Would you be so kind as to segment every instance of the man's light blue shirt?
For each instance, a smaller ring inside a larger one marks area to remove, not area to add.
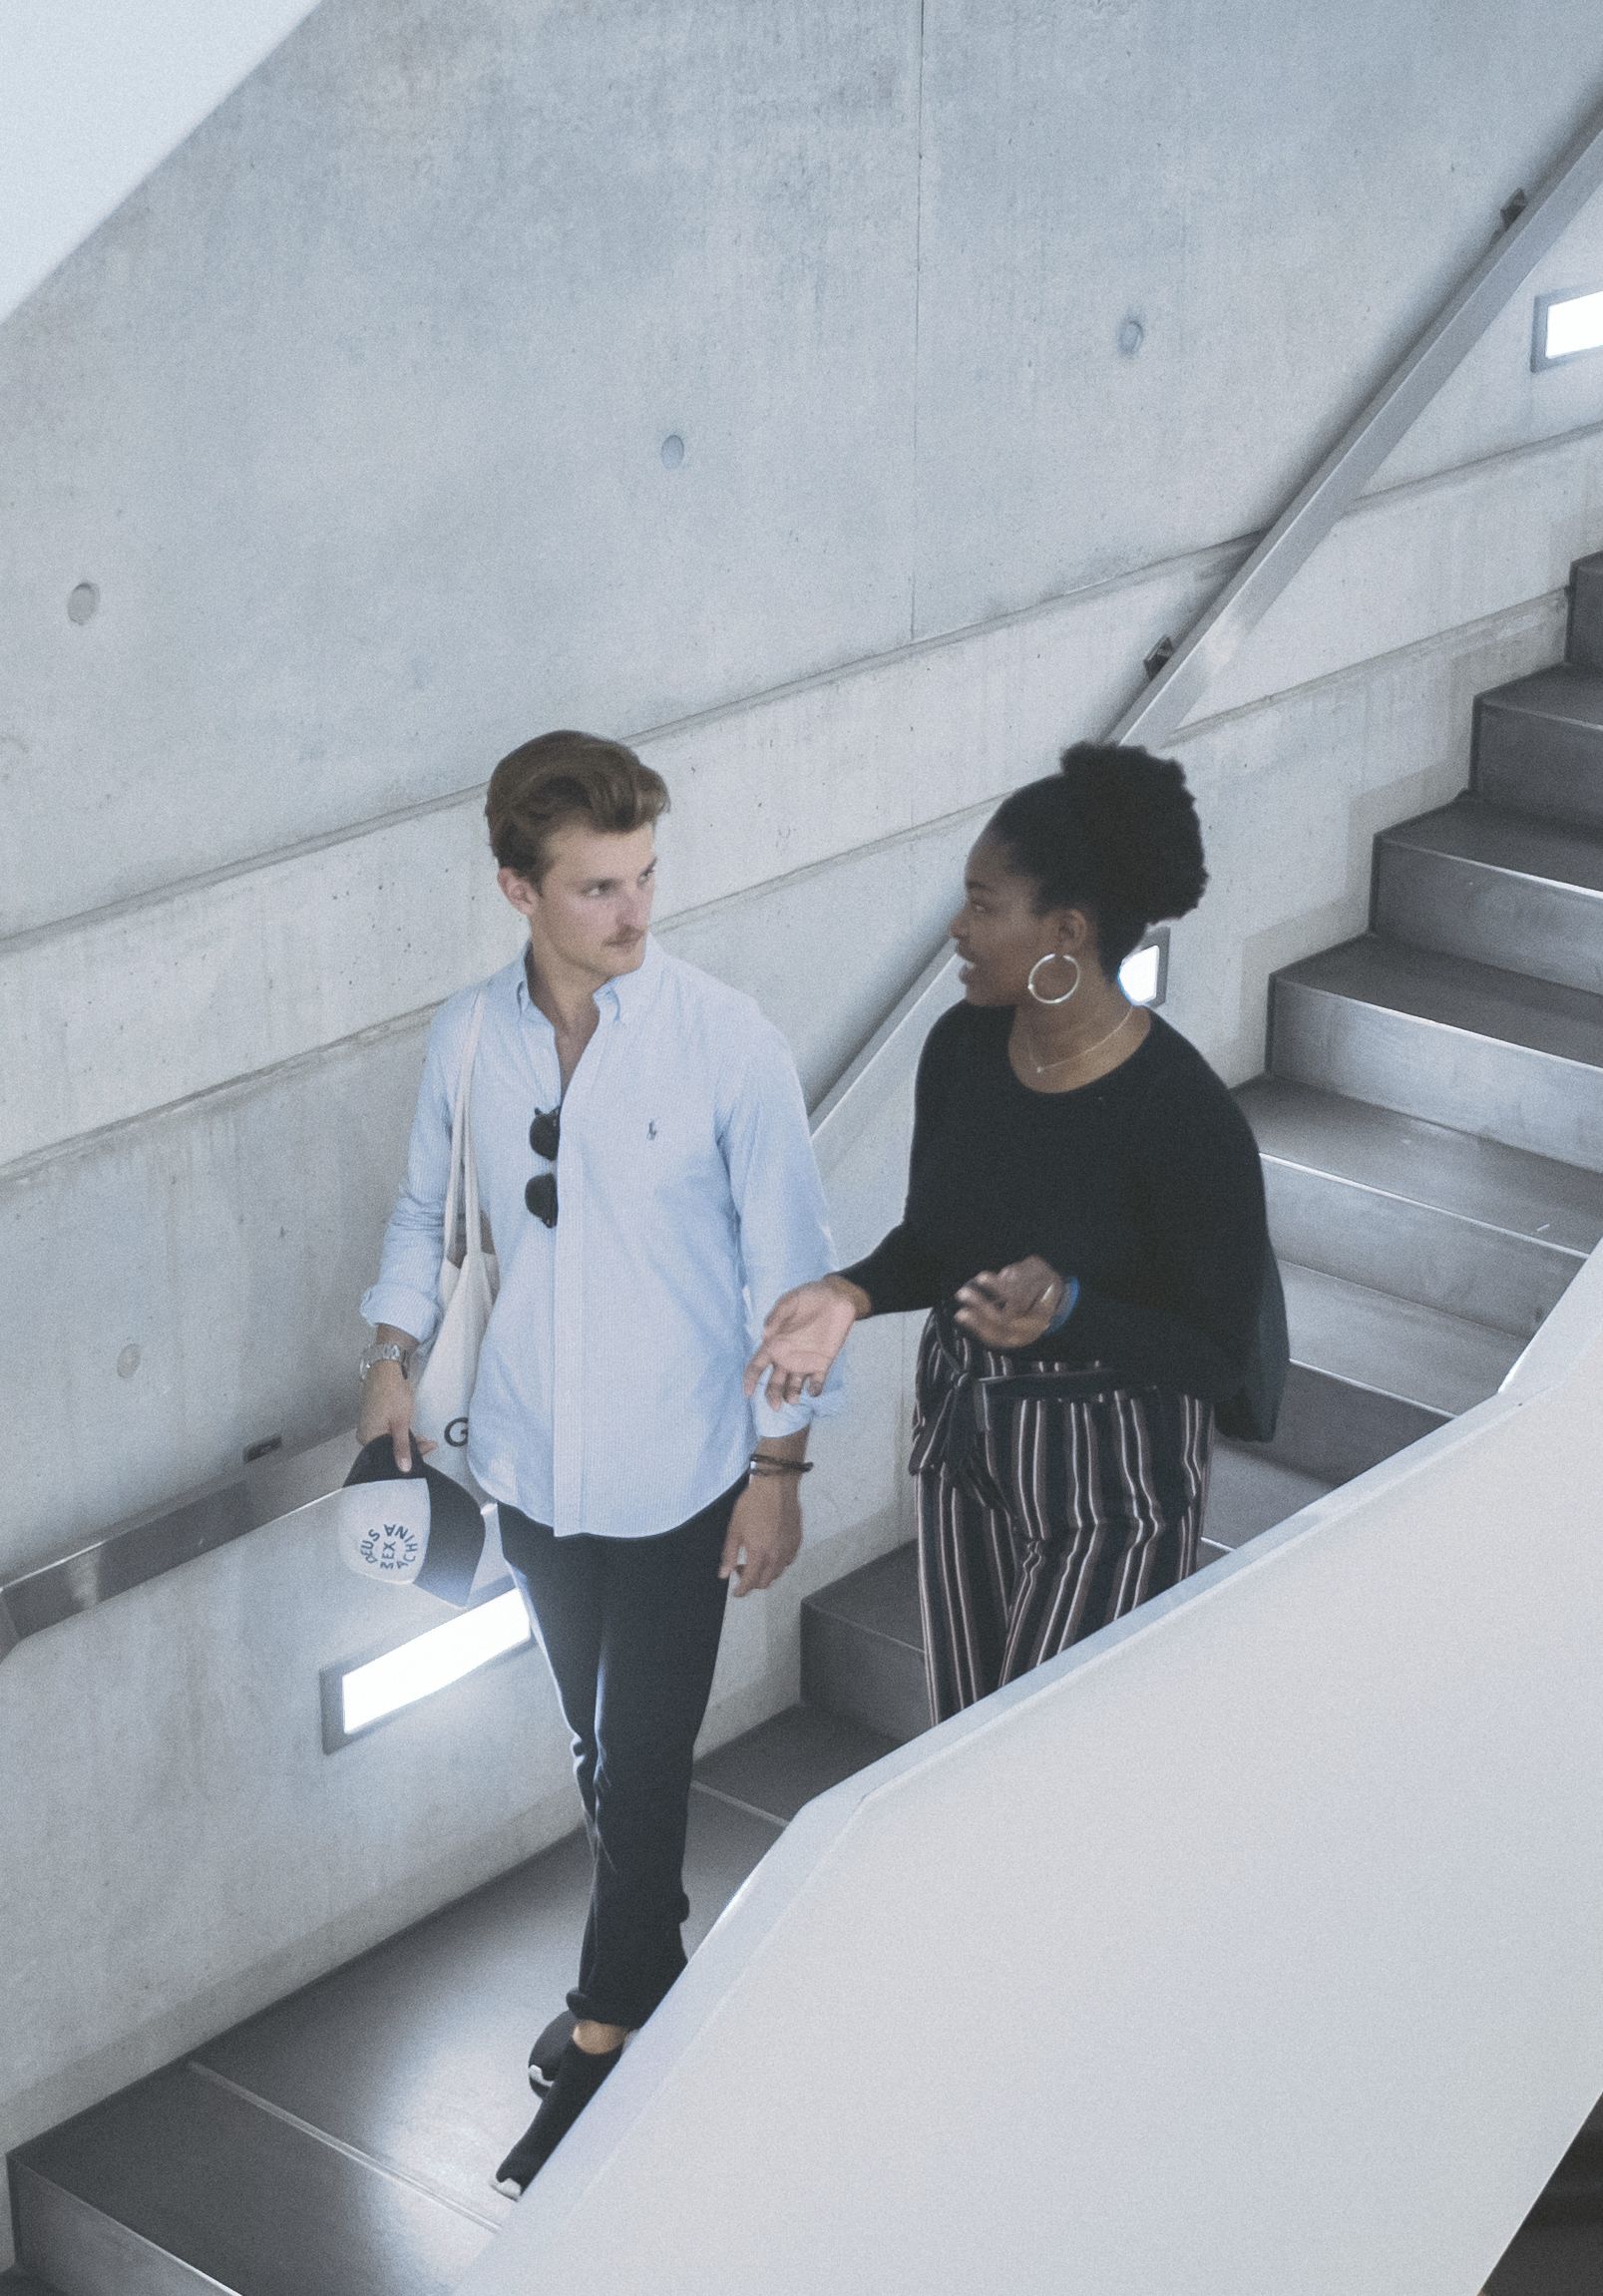
[[[554,1027],[530,996],[522,957],[487,981],[471,1103],[475,1160],[501,1278],[471,1400],[468,1463],[485,1491],[562,1534],[637,1537],[667,1531],[700,1511],[741,1476],[758,1436],[793,1432],[840,1400],[835,1375],[819,1401],[781,1409],[743,1396],[742,1375],[768,1310],[784,1292],[830,1271],[834,1258],[802,1094],[788,1045],[753,1000],[648,943],[641,964],[597,992],[599,1023],[563,1097]],[[363,1316],[428,1339],[435,1331],[454,1094],[477,988],[444,1003],[431,1027],[404,1181],[386,1232],[379,1278],[360,1303]],[[528,1179],[552,1168],[529,1144],[531,1119],[561,1102],[557,1225],[549,1230],[524,1203]]]

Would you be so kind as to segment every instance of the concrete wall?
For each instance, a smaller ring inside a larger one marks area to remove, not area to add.
[[[1543,0],[1516,21],[1483,0],[1442,16],[1418,0],[1317,17],[1263,0],[748,5],[637,0],[603,11],[488,0],[328,0],[0,330],[0,1248],[17,1313],[0,1326],[0,1390],[13,1442],[0,1570],[39,1560],[216,1473],[275,1431],[291,1446],[349,1420],[358,1296],[372,1266],[428,1009],[514,946],[481,851],[481,781],[500,749],[544,723],[583,722],[637,738],[672,781],[661,917],[671,946],[757,992],[786,1028],[816,1097],[924,962],[985,808],[1129,699],[1144,651],[1200,607],[1260,521],[1485,241],[1508,191],[1532,183],[1603,85],[1603,33],[1585,0]],[[265,1614],[316,1540],[305,1519],[128,1602],[185,1669],[139,1660],[116,1616],[53,1632],[0,1671],[0,1706],[56,1785],[26,1821],[88,1807],[5,1909],[4,1965],[29,1967],[39,2036],[0,2137],[18,2136],[534,1844],[563,1809],[560,1746],[533,1747],[523,1800],[464,1809],[460,1839],[394,1827],[371,1870],[308,1893],[303,1875],[348,1810],[306,1750],[317,1668],[369,1632],[349,1590],[247,1679],[197,1653],[209,1617]],[[1259,1064],[1266,970],[1363,924],[1371,832],[1462,784],[1471,693],[1556,653],[1566,566],[1603,540],[1603,361],[1528,376],[1528,298],[1483,345],[1187,730],[1216,889],[1175,940],[1171,1011],[1233,1078]],[[206,1791],[231,1807],[252,1726],[295,1753],[318,1817],[242,1876],[216,1827],[191,1869],[198,1902],[255,1907],[236,1943],[171,1941],[125,2019],[91,1975],[106,1895],[63,1926],[76,1858],[116,1896],[176,1775],[146,1766],[186,1720],[195,1667],[229,1747]],[[790,1695],[795,1594],[901,1535],[905,1335],[863,1349],[852,1415],[829,1431],[808,1562],[731,1654],[712,1728],[727,1732]],[[842,1244],[865,1241],[896,1199],[902,1108],[835,1180]],[[516,1668],[415,1724],[426,1759],[457,1763]],[[1529,289],[1603,279],[1603,220],[1580,219]],[[48,1734],[90,1666],[95,1710],[63,1753]]]

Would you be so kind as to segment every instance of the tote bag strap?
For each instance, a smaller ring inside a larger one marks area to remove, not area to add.
[[[483,1255],[483,1247],[479,1190],[472,1132],[471,1102],[474,1066],[482,1008],[482,1003],[475,1014],[464,1062],[464,1072],[460,1094],[462,1106],[462,1167],[464,1178],[465,1211],[464,1230],[464,1263]]]
[[[454,1257],[459,1202],[465,1193],[465,1248],[475,1249],[479,1211],[477,1180],[471,1159],[469,1106],[471,1081],[483,1018],[485,991],[481,989],[475,1002],[465,1039],[453,1103],[451,1162],[442,1233],[443,1265],[459,1265]]]

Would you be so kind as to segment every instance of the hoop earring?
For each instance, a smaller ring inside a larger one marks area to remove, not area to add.
[[[1081,968],[1078,961],[1073,956],[1066,953],[1052,951],[1047,953],[1031,967],[1027,980],[1027,992],[1034,1001],[1045,1006],[1058,1006],[1067,1002],[1077,993],[1081,980]],[[1072,966],[1074,976],[1071,985],[1059,996],[1042,995],[1035,985],[1036,975],[1043,965],[1051,961],[1060,961]]]

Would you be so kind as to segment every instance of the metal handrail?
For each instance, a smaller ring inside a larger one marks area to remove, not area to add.
[[[1599,112],[1563,156],[1534,199],[1521,209],[1297,493],[1291,503],[1105,738],[1118,743],[1167,740],[1476,341],[1603,180],[1603,112]],[[0,1583],[0,1661],[24,1638],[228,1542],[335,1487],[315,1458],[325,1442],[275,1460],[268,1471],[227,1479],[112,1529],[70,1554]],[[812,1133],[820,1164],[826,1171],[840,1161],[883,1091],[910,1077],[930,1021],[956,996],[956,961],[944,943],[812,1114]]]
[[[1532,199],[1503,211],[1505,227],[1300,488],[1284,511],[1104,737],[1111,744],[1161,745],[1174,738],[1195,704],[1342,517],[1551,246],[1603,183],[1603,115],[1600,109],[1564,153]],[[943,939],[913,985],[843,1073],[816,1112],[815,1141],[821,1160],[836,1161],[860,1131],[869,1102],[911,1075],[921,1039],[938,1011],[955,999],[957,959]]]

